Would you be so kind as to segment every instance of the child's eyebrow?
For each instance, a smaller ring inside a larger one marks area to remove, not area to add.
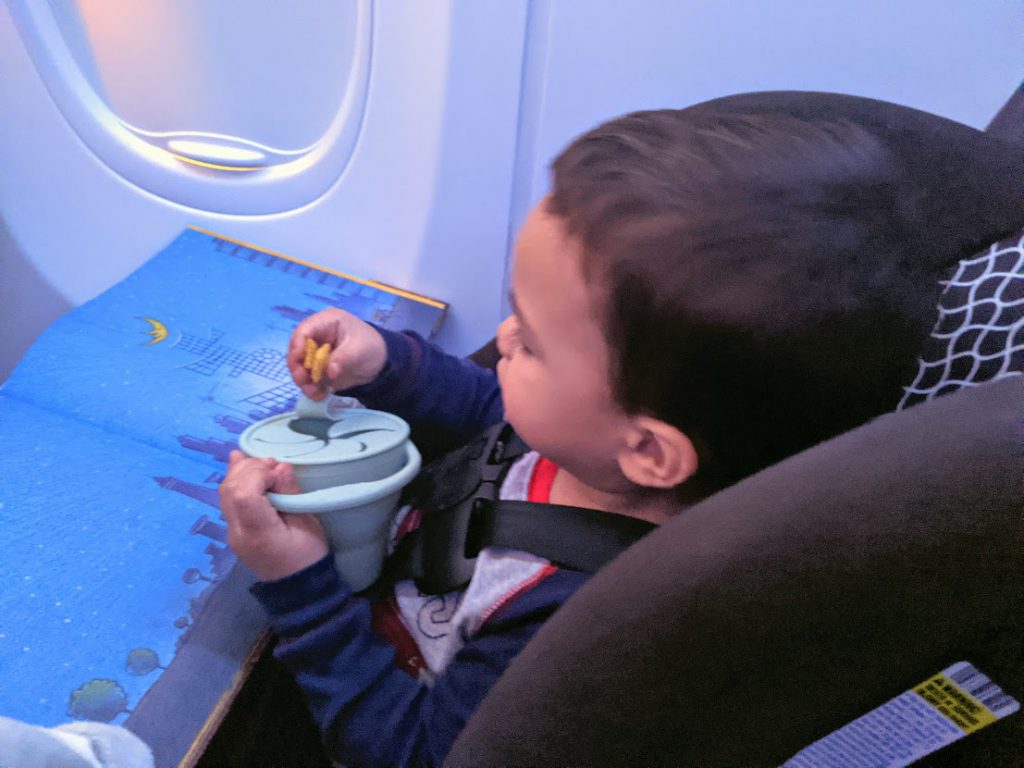
[[[510,290],[508,294],[509,303],[513,314],[515,315],[523,331],[534,341],[538,338],[526,320],[518,304],[514,291]]]

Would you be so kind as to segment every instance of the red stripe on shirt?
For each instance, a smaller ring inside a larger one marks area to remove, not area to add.
[[[521,594],[533,588],[546,578],[559,570],[557,566],[548,563],[531,577],[506,593],[481,614],[481,622],[484,623],[492,617]]]
[[[550,503],[550,494],[554,480],[559,468],[549,459],[540,457],[536,463],[528,487],[527,500],[531,502]]]
[[[415,640],[403,622],[394,594],[371,604],[371,624],[375,633],[390,644],[396,650],[395,665],[414,678],[418,678],[420,671],[429,668]]]

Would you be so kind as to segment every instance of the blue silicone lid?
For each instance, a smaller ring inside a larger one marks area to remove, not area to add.
[[[299,466],[345,462],[365,459],[395,448],[409,438],[410,429],[405,421],[389,413],[361,408],[347,408],[336,414],[334,419],[298,416],[293,412],[272,417],[252,425],[243,432],[239,439],[239,446],[248,455],[260,458],[273,458]]]

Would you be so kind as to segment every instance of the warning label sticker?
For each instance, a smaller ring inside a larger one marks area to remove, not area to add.
[[[998,719],[992,711],[945,675],[940,674],[912,689],[938,711],[949,719],[966,733],[970,733],[994,722]],[[995,685],[989,681],[988,685]]]
[[[784,768],[902,768],[943,747],[1018,710],[1020,704],[969,662],[959,662],[802,750],[784,764]]]

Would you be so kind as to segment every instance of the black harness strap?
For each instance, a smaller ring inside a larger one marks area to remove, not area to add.
[[[499,500],[495,502],[483,502],[472,512],[466,544],[467,554],[477,555],[486,546],[503,546],[530,552],[567,568],[593,573],[656,527],[653,523],[630,517],[586,508],[519,501]]]
[[[498,499],[501,484],[514,461],[530,450],[507,425],[498,425],[473,444],[425,471],[408,500],[424,514],[419,528],[405,536],[387,563],[385,577],[389,580],[413,578],[422,593],[439,594],[466,586],[473,574],[478,553],[487,546],[502,546],[533,553],[558,565],[585,572],[594,572],[656,526],[638,519],[584,508]],[[467,465],[470,476],[474,465],[478,473],[466,483]]]

